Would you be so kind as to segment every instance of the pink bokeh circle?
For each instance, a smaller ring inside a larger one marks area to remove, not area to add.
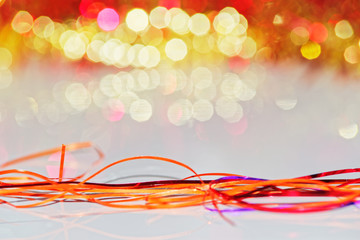
[[[102,30],[107,31],[111,31],[115,30],[117,26],[118,26],[120,21],[119,19],[119,15],[114,9],[110,8],[104,8],[104,9],[100,11],[97,17],[97,21],[98,25]]]

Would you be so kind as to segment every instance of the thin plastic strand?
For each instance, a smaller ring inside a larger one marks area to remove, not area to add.
[[[285,213],[299,213],[325,211],[354,204],[360,200],[360,178],[348,179],[319,179],[323,177],[336,176],[342,174],[360,172],[360,168],[345,169],[320,173],[289,179],[270,180],[226,173],[206,173],[200,174],[185,164],[172,159],[153,156],[141,156],[122,159],[114,162],[90,174],[98,164],[103,160],[104,154],[90,143],[76,143],[33,154],[4,163],[1,167],[8,167],[38,158],[60,152],[61,154],[58,179],[52,179],[35,172],[17,169],[0,170],[0,203],[17,208],[30,208],[48,205],[59,202],[88,202],[114,208],[135,209],[168,209],[203,205],[207,210],[216,211],[226,220],[231,223],[223,214],[225,212],[254,210]],[[174,164],[189,171],[193,174],[180,180],[165,180],[117,184],[113,183],[91,182],[95,177],[99,177],[103,172],[126,162],[137,161],[141,159],[164,162]],[[76,177],[64,181],[64,164],[66,160],[65,151],[75,151],[86,148],[94,148],[99,158],[85,171]],[[201,179],[204,177],[221,177],[215,180]],[[289,201],[279,201],[285,198]]]

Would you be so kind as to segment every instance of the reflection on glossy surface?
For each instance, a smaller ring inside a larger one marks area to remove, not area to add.
[[[357,209],[345,210],[323,214],[292,215],[270,214],[251,212],[227,214],[237,222],[235,227],[228,224],[215,213],[207,212],[203,209],[194,208],[165,211],[157,210],[151,212],[108,210],[83,204],[77,206],[69,207],[69,203],[63,203],[61,207],[49,206],[47,211],[19,211],[14,213],[13,209],[1,209],[2,216],[9,216],[1,222],[0,233],[8,239],[49,239],[50,235],[54,239],[73,239],[86,236],[87,239],[151,239],[217,239],[225,236],[229,238],[240,237],[244,239],[263,239],[265,235],[267,239],[331,239],[337,239],[345,236],[349,239],[355,239],[358,233],[359,213]]]

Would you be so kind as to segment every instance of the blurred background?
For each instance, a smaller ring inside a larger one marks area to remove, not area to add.
[[[105,164],[129,156],[154,155],[172,158],[187,164],[199,172],[227,172],[262,178],[290,178],[329,170],[359,167],[359,150],[360,92],[359,2],[355,0],[338,1],[302,0],[230,0],[222,1],[200,0],[119,1],[113,0],[66,0],[60,1],[0,0],[0,163],[25,155],[72,142],[91,141],[105,152]],[[322,239],[335,239],[346,233],[347,239],[354,239],[358,231],[353,223],[359,223],[358,210],[355,206],[338,212],[297,216],[264,214],[251,212],[241,216],[232,216],[242,227],[233,228],[215,214],[202,209],[144,213],[122,213],[98,207],[85,205],[80,207],[49,207],[29,213],[2,208],[3,216],[8,215],[25,229],[21,233],[4,218],[0,227],[0,238],[13,239],[49,239],[45,232],[36,232],[33,224],[47,224],[46,231],[55,232],[54,239],[71,239],[86,233],[90,239],[142,239],[146,236],[160,234],[162,239],[189,237],[198,239],[219,238],[226,230],[228,237],[241,236],[246,239],[264,239],[257,230],[259,221],[269,239],[295,238]],[[123,177],[156,170],[159,176],[183,178],[191,174],[185,171],[149,162],[142,162],[121,170],[121,167],[102,177],[102,182]],[[125,222],[131,218],[129,229],[108,228],[108,235],[94,231],[100,226],[107,228],[115,221]],[[36,166],[38,171],[51,176],[53,160],[50,156],[42,167]],[[164,226],[169,226],[174,221],[177,234],[164,235]],[[92,220],[86,214],[96,214],[98,226],[89,231]],[[136,236],[129,232],[136,230],[138,221],[147,225]],[[216,223],[213,232],[209,233],[209,223]],[[200,231],[192,229],[198,223]],[[268,227],[271,218],[277,219]],[[85,222],[81,227],[75,222]]]

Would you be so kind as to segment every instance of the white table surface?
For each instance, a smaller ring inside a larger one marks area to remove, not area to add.
[[[9,88],[0,90],[0,111],[2,115],[0,123],[0,162],[71,142],[90,141],[102,149],[106,156],[104,165],[125,157],[144,155],[154,155],[172,158],[187,164],[200,173],[211,172],[227,172],[268,179],[290,178],[330,170],[359,167],[360,136],[345,140],[338,131],[360,123],[360,84],[325,69],[313,69],[303,64],[272,66],[265,69],[265,79],[258,88],[256,98],[243,103],[245,122],[230,124],[217,116],[204,123],[194,120],[183,126],[175,126],[167,121],[162,107],[174,99],[155,92],[151,93],[154,115],[148,122],[138,123],[126,116],[120,122],[110,122],[101,117],[101,110],[93,106],[84,112],[68,116],[64,122],[45,125],[39,123],[36,117],[27,119],[19,123],[15,117],[29,97],[38,98],[40,92],[50,92],[56,80],[72,80],[76,71],[72,66],[41,63],[35,61],[13,71],[14,81]],[[19,210],[6,206],[0,206],[0,239],[189,239],[358,239],[360,231],[360,209],[354,206],[326,212],[306,214],[277,214],[252,211],[226,214],[236,225],[230,225],[215,212],[210,212],[202,207],[195,207],[171,210],[127,211],[107,208],[88,203],[60,203],[51,206]],[[148,174],[184,177],[192,174],[178,167],[146,161],[115,167],[98,180],[107,180],[137,174]],[[284,111],[275,104],[278,99],[294,99],[298,102],[293,109]],[[95,78],[104,75],[107,70],[93,70]],[[242,133],[242,127],[247,129]]]

